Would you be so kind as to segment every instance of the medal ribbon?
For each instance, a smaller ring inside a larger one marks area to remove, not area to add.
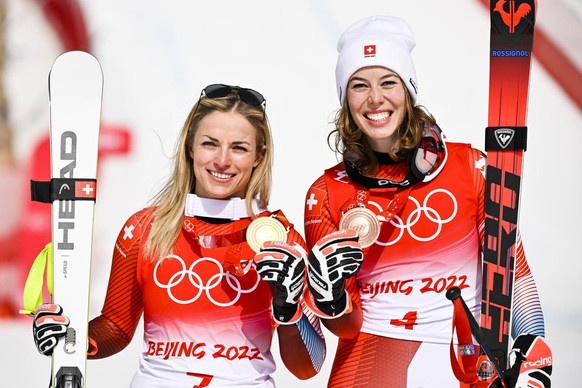
[[[214,248],[226,248],[224,263],[225,270],[239,277],[244,275],[249,271],[251,262],[257,252],[249,245],[248,240],[257,240],[262,233],[255,231],[255,235],[251,236],[246,235],[246,241],[234,242],[227,246],[217,246]],[[225,235],[245,230],[248,232],[249,227],[252,222],[250,218],[245,218],[230,222],[230,228],[225,228],[224,233],[218,235],[206,236],[213,238],[225,237]],[[293,226],[281,212],[277,211],[271,214],[269,211],[264,211],[256,215],[255,220],[266,217],[273,217],[277,222],[281,223],[287,233]],[[202,248],[196,228],[194,219],[190,217],[185,217],[183,224],[183,228],[187,234],[191,236],[193,242]]]
[[[362,248],[368,248],[375,242],[381,231],[382,223],[390,222],[395,216],[404,206],[409,196],[412,187],[408,187],[397,191],[396,191],[393,198],[388,205],[385,210],[378,214],[366,207],[369,195],[369,189],[365,188],[356,190],[355,198],[350,198],[339,208],[342,214],[342,218],[340,222],[340,228],[344,229],[346,226],[342,225],[344,219],[349,223],[350,218],[349,211],[360,208],[372,213],[375,218],[368,227],[364,228],[370,231],[375,231],[374,234],[365,233],[365,242],[362,242]],[[349,229],[352,225],[347,225]]]
[[[384,211],[377,215],[380,222],[388,222],[393,219],[396,214],[403,208],[407,201],[412,187],[407,187],[403,189],[397,190],[393,198]],[[343,214],[349,210],[358,207],[363,207],[365,208],[368,201],[370,189],[365,188],[355,190],[357,191],[354,198],[349,198],[340,208],[341,213]]]

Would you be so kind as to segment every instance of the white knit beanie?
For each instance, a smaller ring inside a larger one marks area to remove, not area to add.
[[[365,18],[351,25],[340,37],[337,48],[339,54],[336,69],[336,82],[339,99],[342,106],[345,100],[346,90],[350,77],[359,69],[370,66],[383,66],[397,73],[403,81],[409,92],[414,105],[416,104],[417,96],[417,80],[413,61],[411,57],[411,52],[415,45],[415,40],[410,26],[401,18],[388,16],[375,16]]]

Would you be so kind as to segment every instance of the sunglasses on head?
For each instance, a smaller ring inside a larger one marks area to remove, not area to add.
[[[265,104],[265,99],[262,94],[252,89],[222,84],[211,84],[203,89],[201,95],[211,99],[226,97],[232,93],[232,91],[236,91],[240,99],[247,104],[253,106],[261,106]]]

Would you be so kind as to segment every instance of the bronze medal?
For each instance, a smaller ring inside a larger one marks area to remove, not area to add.
[[[284,225],[274,217],[258,217],[251,222],[246,231],[246,239],[248,244],[255,252],[259,252],[263,243],[267,241],[275,241],[286,242],[287,238],[287,231]]]
[[[375,213],[368,209],[363,207],[357,207],[349,210],[342,215],[339,226],[340,230],[349,230],[347,229],[355,230],[359,236],[359,242],[363,249],[372,245],[377,239],[380,233],[380,223]]]

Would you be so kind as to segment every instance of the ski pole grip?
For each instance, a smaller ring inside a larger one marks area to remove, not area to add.
[[[448,290],[447,289],[446,295],[447,299],[453,301],[458,298],[461,297],[461,291],[459,287],[453,287]]]

